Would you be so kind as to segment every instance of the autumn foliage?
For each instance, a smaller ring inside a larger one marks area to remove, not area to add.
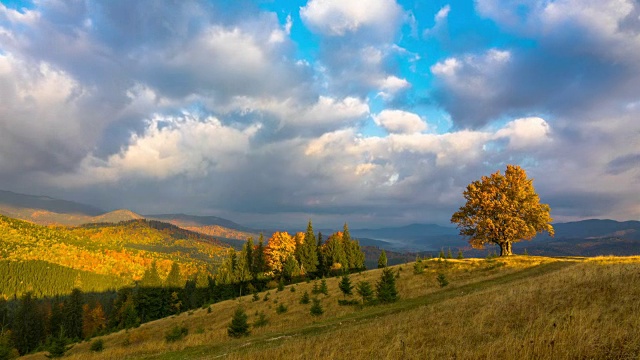
[[[486,243],[496,243],[501,248],[501,256],[512,255],[512,243],[522,240],[530,240],[538,233],[546,231],[553,236],[554,230],[551,224],[550,209],[549,205],[540,203],[540,199],[533,187],[533,180],[528,178],[524,169],[514,165],[508,165],[504,175],[499,171],[489,176],[484,176],[479,180],[469,184],[463,194],[467,203],[452,215],[451,222],[457,224],[461,235],[469,237],[469,243],[476,248],[483,248]]]

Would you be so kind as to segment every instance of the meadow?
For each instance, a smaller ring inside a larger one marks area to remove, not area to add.
[[[204,308],[144,324],[137,328],[103,336],[104,351],[92,352],[89,347],[96,339],[77,344],[65,355],[66,359],[183,359],[187,358],[270,359],[282,358],[303,359],[441,359],[592,358],[624,359],[640,357],[640,261],[640,257],[555,258],[527,256],[514,256],[509,258],[446,260],[424,260],[426,267],[422,273],[415,273],[413,263],[390,267],[395,271],[400,300],[388,305],[338,305],[338,299],[359,299],[358,294],[345,298],[338,288],[339,277],[326,279],[330,295],[313,295],[314,281],[286,286],[282,292],[275,289],[258,293],[257,300],[251,295],[214,304]],[[245,308],[251,324],[263,312],[268,320],[267,326],[252,328],[250,336],[237,339],[228,337],[227,329],[233,313],[239,306]],[[325,313],[317,318],[310,314],[310,304],[299,304],[304,291],[320,300]],[[366,280],[375,285],[382,270],[376,269],[350,275],[353,284]],[[186,328],[188,333],[182,340],[167,342],[164,337],[173,327]],[[441,288],[437,279],[437,274],[444,274],[449,284]],[[45,352],[24,357],[28,359],[45,359]],[[276,312],[281,304],[287,308],[286,312]]]

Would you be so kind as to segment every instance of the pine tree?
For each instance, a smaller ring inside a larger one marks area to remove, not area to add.
[[[451,250],[451,248],[448,248],[447,257],[447,259],[451,259],[453,258]]]
[[[313,303],[310,309],[310,311],[311,315],[316,316],[320,316],[324,313],[324,309],[322,307],[321,303],[319,299],[314,297],[312,300]]]
[[[464,258],[463,253],[461,249],[458,250],[457,259],[462,259]]]
[[[283,277],[288,281],[286,282],[291,282],[292,279],[299,274],[299,265],[294,256],[290,255],[289,255],[285,261],[283,265],[282,272],[282,277]]]
[[[314,234],[311,220],[309,220],[307,227],[306,233],[304,235],[304,241],[302,244],[300,255],[300,265],[305,274],[308,274],[317,272],[319,263],[318,257],[317,248],[316,238]]]
[[[441,248],[439,255],[439,259],[443,259],[445,258],[445,254],[443,249]]]
[[[302,296],[300,300],[300,304],[308,304],[310,300],[309,293],[306,291],[305,291]]]
[[[68,338],[77,340],[82,339],[83,321],[83,313],[84,297],[81,291],[77,288],[72,290],[72,292],[68,298],[64,301],[63,312],[63,327]]]
[[[373,291],[371,285],[368,281],[362,281],[357,284],[357,285],[356,289],[358,293],[362,298],[364,304],[368,303],[372,300],[373,296]]]
[[[67,346],[68,340],[64,333],[64,329],[61,328],[58,335],[52,341],[48,349],[49,353],[45,356],[48,358],[59,358],[64,356],[66,352],[70,349],[70,346]]]
[[[20,355],[24,355],[36,349],[44,339],[45,335],[45,327],[44,318],[35,301],[32,297],[32,293],[26,293],[20,300],[19,306],[13,321],[12,332],[13,342]]]
[[[253,273],[254,265],[253,263],[254,259],[254,248],[253,237],[248,237],[247,241],[244,245],[243,247],[244,257],[245,255],[247,269],[253,277],[254,271]]]
[[[396,289],[395,282],[395,277],[391,268],[385,268],[382,273],[381,277],[376,285],[376,293],[378,301],[384,303],[388,303],[397,301],[398,297],[398,293]]]
[[[341,282],[339,283],[339,287],[345,297],[348,296],[352,295],[352,292],[353,286],[348,275],[344,275],[342,278]]]
[[[257,246],[253,254],[254,258],[252,265],[253,269],[254,278],[257,277],[267,271],[266,266],[265,252],[264,245],[264,238],[262,232],[259,237],[259,241]]]
[[[181,288],[184,286],[178,263],[174,261],[172,264],[170,271],[165,280],[165,287],[172,288],[172,289]]]
[[[245,312],[243,308],[238,307],[233,315],[232,320],[227,329],[228,335],[229,337],[233,337],[237,338],[250,335],[250,333],[248,321],[248,317]]]
[[[322,279],[321,282],[319,290],[319,292],[325,295],[328,295],[328,289],[327,284],[325,279]]]
[[[387,259],[386,252],[383,250],[382,250],[378,260],[378,268],[386,268],[387,266]]]

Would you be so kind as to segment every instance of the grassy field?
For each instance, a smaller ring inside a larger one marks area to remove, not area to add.
[[[399,276],[397,285],[401,299],[391,305],[362,306],[339,306],[337,300],[344,298],[338,288],[339,278],[328,278],[329,296],[319,295],[325,313],[319,317],[310,316],[310,306],[298,303],[304,291],[311,293],[313,282],[289,286],[279,293],[272,289],[264,302],[266,292],[260,293],[258,302],[248,296],[212,305],[210,310],[202,309],[145,324],[138,328],[102,337],[105,348],[100,354],[89,351],[90,341],[75,345],[65,359],[119,359],[134,358],[157,359],[375,359],[511,359],[532,358],[541,359],[576,358],[637,359],[640,354],[640,257],[560,258],[528,257],[512,257],[507,259],[471,259],[442,261],[428,260],[424,273],[414,275],[412,263],[393,267]],[[270,321],[266,327],[253,328],[250,337],[235,339],[228,338],[226,329],[237,306],[245,307],[251,323],[259,312],[264,312]],[[176,325],[188,328],[188,334],[183,340],[167,343],[164,335]],[[368,279],[373,285],[380,276],[380,269],[351,275],[352,283]],[[451,284],[440,288],[436,279],[438,273],[444,273]],[[275,308],[284,303],[288,311],[278,315]],[[29,359],[45,359],[44,354],[34,354]]]

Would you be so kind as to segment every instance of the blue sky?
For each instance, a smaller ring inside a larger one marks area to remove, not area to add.
[[[107,209],[128,208],[141,213],[180,212],[221,216],[254,226],[300,224],[311,218],[321,226],[335,226],[347,221],[355,226],[400,225],[417,222],[446,224],[462,201],[461,193],[468,182],[516,163],[524,167],[558,222],[589,218],[640,219],[640,211],[640,37],[640,5],[634,0],[590,1],[581,0],[531,1],[505,0],[448,1],[338,0],[279,1],[89,2],[81,1],[3,2],[0,6],[0,151],[0,189],[48,195],[89,203]]]

